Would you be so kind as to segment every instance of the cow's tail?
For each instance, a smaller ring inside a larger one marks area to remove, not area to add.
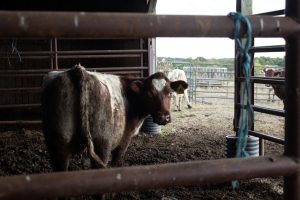
[[[84,67],[79,64],[80,65],[77,65],[69,71],[72,75],[71,74],[72,79],[74,78],[73,82],[74,82],[76,87],[78,88],[79,94],[79,106],[80,122],[79,124],[80,132],[87,140],[87,151],[90,158],[94,161],[98,168],[99,167],[106,168],[106,165],[102,160],[95,152],[95,150],[93,140],[90,132],[89,115],[88,107],[89,97],[88,87],[89,87],[87,76],[88,75]]]

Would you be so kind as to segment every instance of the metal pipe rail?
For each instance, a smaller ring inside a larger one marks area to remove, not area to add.
[[[134,53],[146,53],[149,51],[145,49],[131,49],[121,50],[117,49],[119,50],[86,50],[60,51],[28,51],[20,52],[18,53],[22,56],[29,55],[53,55],[58,54],[62,55],[69,54],[74,55],[74,54],[78,55],[93,54],[109,54]],[[1,53],[0,51],[0,56],[6,56],[7,58],[7,53]]]
[[[270,52],[284,52],[285,50],[285,46],[283,45],[275,45],[273,46],[260,46],[252,47],[249,49],[249,53],[255,53]]]
[[[15,108],[24,109],[37,108],[41,107],[41,104],[36,104],[38,103],[34,104],[34,103],[32,104],[10,104],[0,105],[0,109],[8,109]]]
[[[279,144],[284,145],[285,143],[285,141],[283,139],[276,137],[268,135],[258,132],[249,130],[248,132],[249,134],[250,135],[263,139]]]
[[[275,156],[271,157],[261,157],[242,159],[232,158],[234,159],[223,159],[207,161],[197,161],[167,164],[106,169],[53,173],[33,175],[23,175],[8,177],[0,177],[0,199],[34,199],[43,198],[62,197],[102,193],[130,191],[140,191],[148,189],[164,188],[174,186],[185,186],[210,183],[219,183],[238,179],[240,180],[261,177],[290,176],[299,171],[299,163],[292,158],[284,156]]]
[[[274,109],[258,106],[253,105],[252,107],[254,111],[260,112],[262,113],[274,115],[284,117],[285,115],[285,111],[283,110]],[[245,108],[245,105],[243,105],[240,103],[238,103],[237,106],[240,110],[240,108]]]
[[[254,15],[270,15],[274,16],[279,15],[284,15],[285,14],[285,10],[283,8],[282,10],[270,11],[271,12],[258,13]]]
[[[1,94],[6,93],[36,93],[41,92],[41,87],[29,87],[27,88],[0,88],[0,93],[3,93]]]
[[[259,106],[255,106],[254,104],[253,109],[253,110],[259,112],[267,114],[269,114],[278,116],[285,117],[285,112],[284,110],[272,109]]]
[[[148,69],[148,67],[146,66],[133,66],[131,67],[101,67],[85,68],[89,71],[117,71],[121,69],[124,70],[135,70]],[[47,73],[54,70],[48,69],[29,69],[21,70],[18,69],[14,70],[0,70],[0,74],[18,74],[35,73]],[[67,70],[67,69],[60,68],[55,71],[62,71]]]
[[[12,120],[10,121],[0,121],[0,125],[41,125],[42,123],[42,121],[40,120]],[[0,198],[1,200],[1,195]]]
[[[0,37],[12,38],[13,37],[78,37],[89,37],[93,38],[98,37],[136,38],[143,37],[232,37],[234,29],[234,22],[229,16],[210,16],[176,15],[162,15],[131,13],[104,13],[82,12],[37,12],[30,11],[26,12],[14,11],[0,11]],[[291,18],[285,17],[259,16],[248,16],[252,27],[252,37],[285,37],[298,35],[300,31],[300,24]],[[241,35],[245,34],[245,27],[241,26]]]
[[[285,83],[285,78],[275,77],[250,77],[250,81],[254,82],[255,83],[265,84],[269,84],[284,85]],[[237,81],[241,82],[245,80],[245,77],[237,77],[236,80]]]

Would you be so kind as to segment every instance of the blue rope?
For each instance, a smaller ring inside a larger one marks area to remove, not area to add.
[[[250,57],[248,53],[251,46],[251,31],[252,33],[251,25],[248,18],[239,13],[232,12],[227,15],[234,18],[234,32],[233,37],[238,47],[239,52],[242,57],[243,64],[242,67],[243,73],[245,78],[243,91],[242,92],[242,97],[241,102],[244,103],[246,96],[247,98],[246,106],[241,109],[241,112],[239,122],[238,136],[236,144],[236,157],[247,157],[249,156],[245,149],[247,144],[248,133],[250,122],[249,116],[253,116],[253,110],[251,106],[250,97]],[[246,42],[243,48],[241,40],[239,36],[241,23],[245,24],[247,29],[246,34]],[[238,185],[237,181],[233,181],[232,184],[233,188],[236,188]]]
[[[22,62],[22,59],[20,53],[17,48],[17,42],[14,38],[14,40],[12,40],[11,46],[12,52],[11,50],[12,55],[14,53],[16,53],[18,57],[20,62]]]

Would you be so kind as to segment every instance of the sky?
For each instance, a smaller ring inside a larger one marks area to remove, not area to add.
[[[158,57],[186,58],[190,57],[194,58],[198,57],[211,58],[234,58],[234,40],[227,38],[169,38],[165,37],[163,38],[157,38],[156,43],[156,53]],[[235,12],[236,0],[158,0],[156,7],[156,14],[171,14],[194,15],[226,15],[231,12]],[[284,9],[285,5],[285,0],[253,0],[253,14],[277,10]],[[255,46],[263,46],[285,44],[284,40],[281,38],[259,38],[255,40]],[[284,53],[280,52],[278,53],[257,53],[256,56],[284,57]]]

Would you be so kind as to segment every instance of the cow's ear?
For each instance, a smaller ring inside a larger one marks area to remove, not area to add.
[[[185,89],[189,88],[188,87],[188,85],[185,81],[179,80],[180,81],[175,81],[171,82],[171,83],[170,85],[173,90],[178,94],[183,94]]]
[[[135,81],[133,81],[130,85],[131,90],[135,93],[140,93],[140,91],[141,91],[143,86],[143,82],[139,80]]]

